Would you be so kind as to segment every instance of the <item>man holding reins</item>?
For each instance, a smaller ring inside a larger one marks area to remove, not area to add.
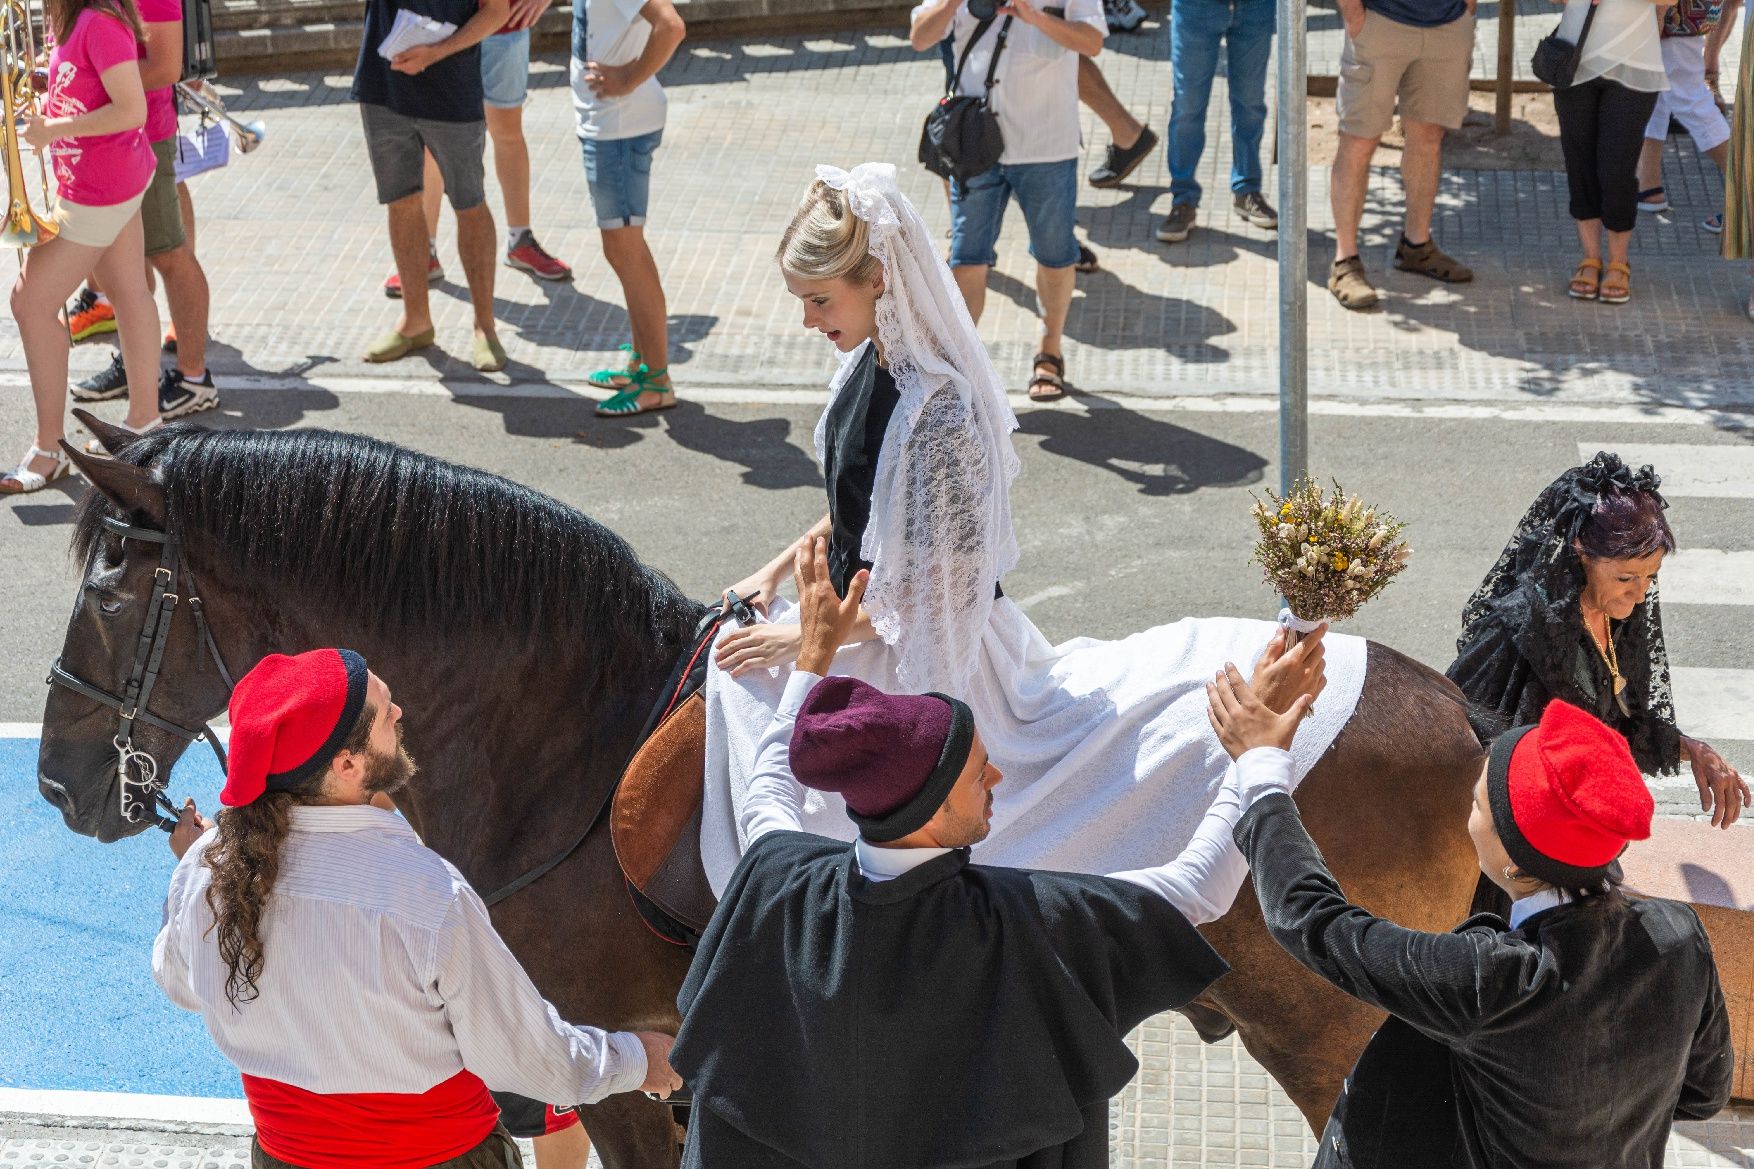
[[[508,1169],[521,1163],[487,1088],[509,1090],[539,1100],[589,1103],[636,1088],[664,1098],[681,1083],[666,1061],[671,1037],[649,1032],[607,1032],[562,1021],[499,938],[482,902],[456,869],[423,845],[400,816],[370,805],[374,794],[392,795],[412,779],[415,764],[400,746],[400,713],[386,684],[351,650],[321,649],[295,656],[269,655],[240,681],[230,701],[231,750],[218,827],[208,825],[189,802],[170,841],[179,854],[153,956],[154,978],[177,1006],[200,1012],[216,1045],[238,1068],[257,1131],[251,1159],[256,1169]]]

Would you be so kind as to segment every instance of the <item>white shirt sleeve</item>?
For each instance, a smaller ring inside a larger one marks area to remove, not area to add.
[[[1233,841],[1233,829],[1245,808],[1266,794],[1291,791],[1295,774],[1291,755],[1284,750],[1263,747],[1248,751],[1231,765],[1224,782],[1185,850],[1169,863],[1159,867],[1109,874],[1114,878],[1134,883],[1165,898],[1196,926],[1224,916],[1249,872],[1247,863]]]
[[[762,836],[774,831],[800,831],[802,824],[803,789],[793,775],[789,761],[789,745],[797,713],[813,687],[821,680],[822,676],[795,669],[786,684],[779,704],[757,751],[754,771],[739,818],[739,830],[746,849]]]
[[[1071,23],[1089,25],[1102,31],[1106,38],[1108,31],[1102,0],[1065,0],[1065,12],[1064,19]]]
[[[542,996],[498,935],[479,896],[464,887],[439,932],[434,990],[445,1011],[465,1066],[493,1089],[511,1091],[532,1099],[558,1105],[595,1103],[610,1095],[638,1089],[648,1075],[644,1048],[635,1035],[566,1023]]]
[[[203,1005],[193,990],[187,957],[182,951],[179,919],[188,898],[187,891],[190,875],[215,830],[211,829],[193,844],[173,871],[164,906],[161,928],[154,941],[152,953],[152,970],[154,981],[175,1006],[185,1010],[200,1012]]]

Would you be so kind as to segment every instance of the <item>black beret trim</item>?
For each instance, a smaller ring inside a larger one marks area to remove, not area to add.
[[[973,744],[974,722],[970,708],[960,701],[944,694],[933,692],[925,696],[940,699],[950,707],[951,726],[939,759],[920,791],[898,808],[880,817],[862,816],[848,807],[849,816],[859,828],[862,836],[871,843],[887,843],[909,835],[925,825],[944,802],[969,759]]]
[[[1514,749],[1525,735],[1537,729],[1533,724],[1513,729],[1499,736],[1492,744],[1487,775],[1488,798],[1494,825],[1509,857],[1523,873],[1562,889],[1593,889],[1601,887],[1611,875],[1617,876],[1617,862],[1591,867],[1574,866],[1550,857],[1539,851],[1526,839],[1515,819],[1509,794],[1509,766]]]
[[[352,650],[338,649],[347,676],[347,697],[339,720],[324,742],[307,761],[288,771],[269,775],[265,783],[265,791],[294,791],[302,787],[315,775],[326,768],[342,748],[358,721],[365,706],[368,674],[365,658]]]

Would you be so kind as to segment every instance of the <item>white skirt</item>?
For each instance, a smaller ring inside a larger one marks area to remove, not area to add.
[[[996,790],[993,831],[976,853],[982,863],[1100,874],[1165,864],[1184,848],[1224,778],[1229,762],[1208,723],[1204,685],[1229,660],[1246,674],[1274,631],[1273,623],[1228,618],[1186,619],[1111,642],[1082,637],[1052,646],[1010,599],[996,600],[967,695],[977,730],[1004,779]],[[701,847],[704,866],[715,893],[722,891],[744,850],[737,823],[758,750],[792,667],[758,670],[737,679],[709,666],[705,788]],[[1299,781],[1315,765],[1351,716],[1364,683],[1365,640],[1329,633],[1326,638],[1327,685],[1291,748]],[[899,690],[891,648],[877,640],[841,649],[831,672],[853,676],[886,690]],[[810,791],[803,816],[805,830],[850,841],[856,833],[838,796]],[[769,620],[796,623],[796,608],[777,600]]]

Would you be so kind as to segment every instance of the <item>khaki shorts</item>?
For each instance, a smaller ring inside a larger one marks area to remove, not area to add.
[[[82,246],[104,249],[111,246],[139,209],[145,192],[119,204],[96,206],[73,203],[64,199],[57,200],[53,217],[58,229],[57,237]]]
[[[151,144],[157,165],[140,207],[145,241],[144,254],[149,257],[171,251],[183,246],[187,242],[180,211],[175,170],[176,140],[175,136]]]
[[[1474,43],[1475,15],[1468,13],[1444,26],[1422,27],[1402,24],[1367,8],[1363,28],[1356,38],[1348,36],[1343,47],[1337,98],[1339,131],[1358,138],[1378,139],[1391,127],[1398,103],[1402,121],[1430,123],[1450,129],[1460,128],[1468,109],[1468,93]]]

